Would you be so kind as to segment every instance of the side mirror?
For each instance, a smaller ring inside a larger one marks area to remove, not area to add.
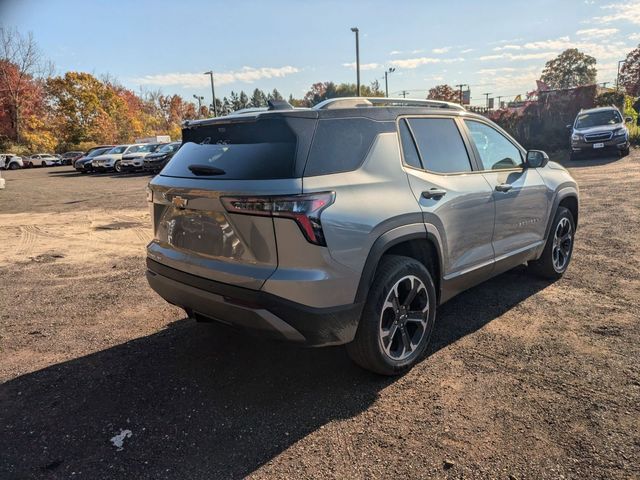
[[[547,165],[549,158],[547,154],[543,151],[539,150],[528,150],[526,158],[526,168],[541,168]]]
[[[633,122],[633,118],[629,116],[625,117],[625,123],[629,123],[629,124]]]
[[[567,130],[571,130],[573,126],[571,125],[573,124],[567,124],[566,127]]]

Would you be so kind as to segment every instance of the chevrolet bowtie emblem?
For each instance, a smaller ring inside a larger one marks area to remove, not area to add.
[[[172,205],[179,209],[185,209],[188,203],[188,199],[178,196],[176,196],[172,198]]]

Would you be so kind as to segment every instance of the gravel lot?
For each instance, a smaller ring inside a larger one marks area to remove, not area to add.
[[[640,150],[625,159],[586,160],[569,164],[581,188],[581,216],[572,266],[561,281],[551,284],[528,276],[524,268],[509,272],[459,296],[440,309],[430,356],[403,378],[386,380],[353,367],[342,348],[304,349],[244,337],[221,326],[195,323],[150,291],[144,277],[144,245],[151,238],[144,189],[148,176],[79,175],[66,167],[3,172],[8,187],[0,195],[0,381],[0,478],[262,478],[447,478],[534,479],[640,479]]]

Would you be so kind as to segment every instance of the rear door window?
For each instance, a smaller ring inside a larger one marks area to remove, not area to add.
[[[425,169],[432,172],[444,174],[470,172],[471,168],[469,156],[458,128],[454,120],[450,118],[409,118],[408,122],[414,137],[422,163]]]
[[[378,134],[388,131],[395,131],[395,124],[391,122],[382,122],[360,117],[325,119],[319,120],[306,166],[303,176],[314,176],[353,171],[360,167]]]

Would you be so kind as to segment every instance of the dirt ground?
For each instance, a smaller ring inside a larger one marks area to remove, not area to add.
[[[530,277],[524,268],[509,272],[456,297],[440,309],[430,355],[407,375],[396,379],[379,378],[352,365],[342,348],[306,349],[249,338],[223,327],[186,320],[183,312],[163,302],[146,286],[143,248],[151,236],[145,197],[146,176],[78,175],[66,167],[3,172],[8,188],[0,193],[0,381],[0,478],[151,478],[155,479],[268,478],[353,478],[640,479],[640,150],[628,157],[567,163],[581,188],[581,215],[573,262],[563,280],[552,284]]]

